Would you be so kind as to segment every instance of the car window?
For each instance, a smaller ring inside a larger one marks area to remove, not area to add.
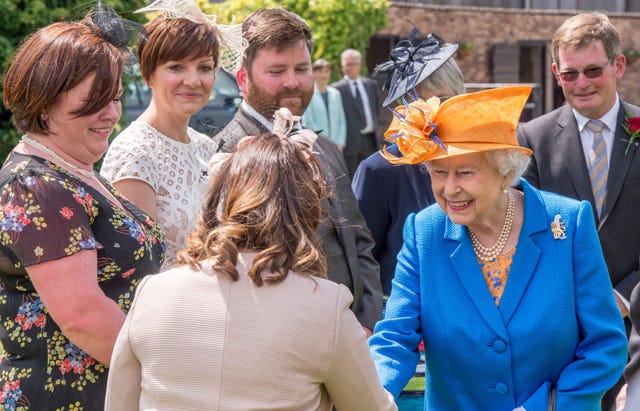
[[[219,70],[216,76],[214,87],[211,94],[216,93],[231,97],[240,97],[240,92],[237,83],[234,77],[229,73],[223,70]],[[212,96],[214,98],[216,97]]]

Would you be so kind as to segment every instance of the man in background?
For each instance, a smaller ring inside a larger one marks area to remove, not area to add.
[[[331,85],[340,91],[347,121],[346,145],[343,151],[350,177],[353,177],[359,163],[378,149],[380,144],[376,131],[380,102],[377,83],[373,79],[361,77],[362,59],[360,52],[354,49],[347,49],[341,53],[341,66],[344,78]]]
[[[524,177],[536,188],[591,202],[600,240],[621,316],[628,317],[631,292],[640,279],[639,263],[640,251],[640,217],[637,210],[640,203],[640,154],[624,128],[630,117],[640,117],[640,108],[622,101],[617,92],[617,83],[625,73],[626,59],[621,51],[619,34],[605,14],[593,12],[575,15],[564,22],[555,33],[552,42],[552,71],[563,92],[567,104],[519,127],[518,136],[520,144],[533,150],[531,165]],[[622,382],[607,392],[603,400],[603,411],[615,410],[615,398]]]

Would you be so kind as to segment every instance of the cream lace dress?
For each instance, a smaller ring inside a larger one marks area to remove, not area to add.
[[[155,189],[158,215],[157,222],[165,234],[167,248],[162,269],[165,270],[176,266],[177,251],[186,247],[187,236],[193,228],[207,192],[208,184],[208,163],[215,151],[215,144],[211,138],[192,129],[188,128],[189,143],[185,144],[167,137],[147,123],[140,121],[134,121],[116,137],[110,146],[102,164],[101,174],[113,183],[125,179],[137,179],[145,182]]]

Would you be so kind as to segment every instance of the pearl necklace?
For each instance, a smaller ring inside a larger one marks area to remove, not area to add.
[[[502,229],[496,243],[491,247],[486,247],[482,245],[474,232],[470,229],[468,230],[475,253],[478,258],[484,262],[488,262],[494,260],[503,250],[509,237],[513,224],[515,212],[515,201],[514,196],[510,190],[507,191],[508,201],[506,214]]]
[[[43,144],[31,138],[26,135],[22,135],[22,142],[50,155],[55,161],[59,165],[63,165],[75,174],[79,174],[85,177],[90,178],[95,178],[95,171],[90,171],[82,169],[76,166],[65,160],[52,150]]]

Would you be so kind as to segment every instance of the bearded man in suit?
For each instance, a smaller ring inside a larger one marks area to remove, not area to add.
[[[360,76],[362,61],[361,53],[354,49],[347,49],[341,53],[341,67],[344,75],[343,79],[331,84],[341,92],[347,124],[346,144],[343,151],[350,177],[353,177],[359,163],[380,148],[379,138],[376,129],[380,104],[378,84],[372,79]]]
[[[248,42],[243,63],[236,76],[243,98],[240,108],[230,123],[216,135],[223,152],[232,152],[241,138],[250,135],[256,135],[273,130],[273,114],[279,107],[287,107],[295,116],[301,116],[307,107],[314,91],[311,58],[312,45],[311,30],[307,23],[296,14],[278,8],[256,10],[243,21],[243,35]],[[369,336],[375,324],[382,317],[382,293],[378,265],[372,255],[373,241],[364,219],[358,208],[351,186],[344,159],[338,146],[324,135],[319,135],[312,149],[321,164],[330,197],[323,202],[323,209],[326,221],[322,224],[319,232],[328,264],[328,278],[347,286],[353,295],[352,309]]]
[[[639,263],[640,251],[640,214],[636,211],[640,200],[640,153],[637,148],[638,141],[631,143],[629,134],[625,129],[629,117],[640,117],[640,108],[621,100],[617,92],[617,83],[625,73],[626,59],[621,51],[619,34],[606,16],[600,13],[582,13],[567,19],[555,33],[552,43],[552,71],[564,94],[567,104],[519,127],[518,136],[520,144],[533,150],[532,164],[525,177],[534,187],[586,201],[592,204],[600,241],[621,315],[627,318],[632,290],[640,279]],[[615,408],[615,399],[619,385],[606,394],[603,400],[603,411]]]

